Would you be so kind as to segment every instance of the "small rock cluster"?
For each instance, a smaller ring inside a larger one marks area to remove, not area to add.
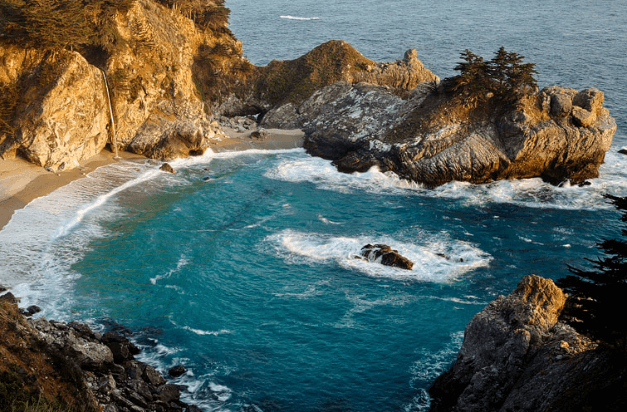
[[[181,387],[167,383],[155,368],[134,358],[140,351],[129,339],[115,332],[107,332],[102,335],[91,330],[87,325],[75,322],[68,323],[49,321],[44,318],[27,320],[39,340],[45,342],[47,350],[65,357],[75,364],[82,373],[86,388],[91,392],[96,403],[106,412],[143,412],[147,411],[164,412],[197,412],[201,410],[193,405],[188,405],[180,400]]]
[[[246,116],[233,116],[235,117],[220,116],[217,120],[219,124],[223,127],[228,127],[239,133],[243,133],[247,131],[256,131],[258,125],[256,120],[250,117]]]

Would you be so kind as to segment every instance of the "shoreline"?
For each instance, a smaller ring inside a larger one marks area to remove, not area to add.
[[[43,167],[37,166],[23,159],[0,160],[0,231],[9,223],[15,211],[20,210],[37,198],[48,195],[57,189],[83,177],[100,167],[115,163],[114,154],[106,148],[98,154],[79,163],[79,167],[69,170],[55,173],[46,171]],[[211,141],[209,148],[215,152],[240,151],[251,149],[258,149],[269,150],[302,147],[304,133],[300,130],[287,130],[271,129],[267,138],[263,140],[250,139],[250,132],[240,133],[225,127],[226,138]],[[124,160],[148,159],[143,156],[123,151],[118,154]]]

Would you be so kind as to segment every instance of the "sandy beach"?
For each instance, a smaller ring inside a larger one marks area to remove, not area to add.
[[[35,199],[46,195],[57,189],[85,176],[99,167],[116,162],[112,153],[105,149],[99,154],[81,162],[78,168],[56,173],[50,172],[25,160],[18,158],[10,160],[0,160],[0,230],[9,222],[15,211],[22,208]],[[300,130],[282,130],[274,129],[268,130],[269,135],[265,140],[250,139],[250,132],[240,133],[228,128],[224,128],[229,137],[213,140],[210,147],[214,152],[233,151],[255,149],[264,149],[268,150],[293,148],[302,146],[304,133]],[[120,157],[127,160],[138,159],[143,159],[143,156],[125,152],[120,152]]]

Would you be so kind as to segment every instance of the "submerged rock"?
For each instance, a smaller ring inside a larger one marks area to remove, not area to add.
[[[182,365],[178,365],[170,369],[169,368],[168,375],[174,378],[178,377],[182,375],[186,372],[186,370]]]
[[[383,265],[409,270],[413,269],[413,262],[401,255],[397,250],[393,250],[390,246],[382,244],[374,244],[376,245],[366,244],[361,250],[361,255],[369,261],[380,263]]]
[[[162,171],[173,174],[177,172],[176,171],[170,164],[166,163],[164,163],[159,169]]]

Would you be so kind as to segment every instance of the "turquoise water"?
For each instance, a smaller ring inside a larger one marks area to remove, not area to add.
[[[627,157],[615,153],[625,142],[626,114],[618,102],[625,101],[624,49],[623,8],[590,9],[589,4],[561,6],[532,2],[508,10],[504,2],[424,3],[415,1],[369,2],[304,2],[258,1],[253,4],[230,0],[234,33],[244,42],[246,55],[258,64],[271,57],[291,58],[330,38],[345,38],[374,60],[400,57],[406,48],[420,46],[419,57],[441,77],[448,75],[461,46],[489,54],[506,38],[516,39],[511,49],[533,57],[546,80],[580,88],[595,85],[603,89],[620,128],[599,177],[590,186],[555,188],[536,179],[500,182],[479,186],[453,182],[431,191],[373,170],[362,174],[340,174],[326,161],[306,155],[301,149],[212,154],[174,162],[177,175],[158,172],[159,162],[123,162],[100,169],[17,212],[0,235],[1,283],[11,285],[26,305],[36,302],[48,318],[85,320],[102,329],[115,323],[131,330],[143,351],[142,358],[164,371],[177,364],[185,365],[189,373],[173,381],[189,388],[183,397],[209,411],[419,411],[428,409],[427,387],[456,357],[467,321],[495,296],[510,292],[524,274],[535,273],[555,279],[567,273],[566,264],[584,264],[583,257],[597,256],[596,241],[619,235],[618,214],[602,200],[603,192],[627,196]],[[364,244],[388,243],[416,263],[410,272],[353,259]],[[564,36],[557,36],[547,23],[559,14],[569,25],[560,27]],[[488,21],[491,30],[468,30],[468,26]],[[603,24],[582,19],[595,13]],[[586,53],[574,57],[573,48],[586,48]]]

